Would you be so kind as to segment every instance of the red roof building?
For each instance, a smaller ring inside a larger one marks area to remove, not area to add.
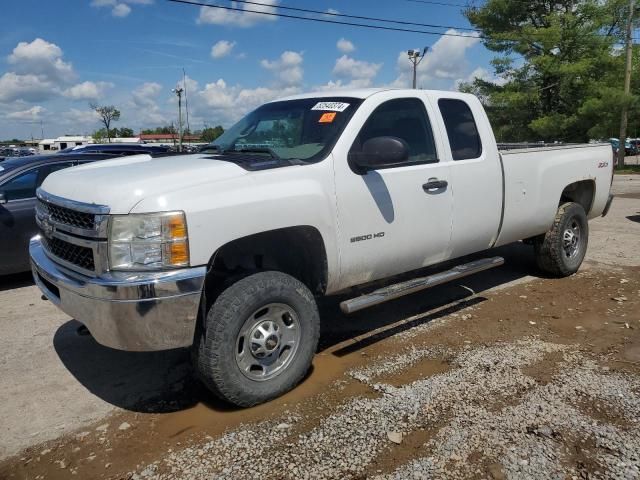
[[[172,134],[140,134],[139,137],[142,142],[169,142],[173,143],[179,141],[179,137],[178,134]],[[197,142],[201,141],[201,137],[197,135],[183,135],[183,142]]]

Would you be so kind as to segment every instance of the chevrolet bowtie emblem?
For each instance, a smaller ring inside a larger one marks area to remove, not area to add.
[[[51,217],[48,215],[44,215],[41,219],[40,225],[43,233],[48,239],[52,238],[55,229],[51,222]]]

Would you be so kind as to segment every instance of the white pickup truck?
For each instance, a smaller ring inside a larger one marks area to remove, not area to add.
[[[30,251],[34,279],[49,300],[86,326],[99,343],[118,349],[138,351],[191,347],[197,374],[218,397],[242,407],[270,400],[296,386],[312,363],[319,336],[319,317],[315,296],[336,294],[361,285],[366,293],[341,303],[345,314],[438,284],[502,264],[504,259],[490,256],[427,276],[420,276],[371,291],[371,283],[520,240],[533,244],[539,267],[549,275],[566,276],[578,271],[587,250],[588,220],[606,214],[611,202],[612,158],[610,145],[583,145],[499,152],[487,116],[476,97],[452,92],[376,89],[298,95],[265,104],[249,114],[199,154],[157,158],[144,155],[94,163],[51,174],[38,192],[37,221],[42,233],[31,240]]]

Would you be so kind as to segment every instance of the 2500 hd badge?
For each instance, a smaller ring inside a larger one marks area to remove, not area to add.
[[[381,238],[385,236],[385,232],[380,232],[378,233],[365,235],[363,236],[352,237],[350,241],[353,243],[370,240],[373,239],[377,238]]]

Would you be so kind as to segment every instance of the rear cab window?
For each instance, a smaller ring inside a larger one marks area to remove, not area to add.
[[[441,98],[438,102],[439,108],[444,121],[451,149],[453,160],[457,161],[475,159],[479,158],[482,154],[482,144],[479,132],[472,112],[468,104],[462,100]]]

